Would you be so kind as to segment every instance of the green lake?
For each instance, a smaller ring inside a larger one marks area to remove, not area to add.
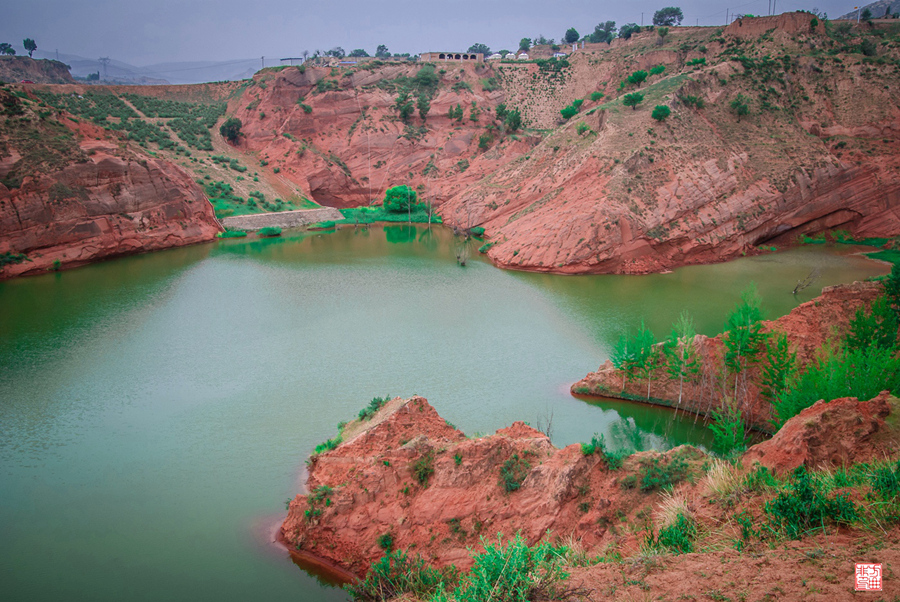
[[[296,566],[271,539],[289,498],[301,490],[304,462],[310,451],[377,395],[425,395],[444,417],[468,433],[489,433],[518,419],[537,424],[552,414],[553,442],[559,446],[587,440],[597,431],[615,445],[662,449],[684,443],[708,445],[707,430],[691,417],[675,419],[669,410],[624,402],[575,400],[567,387],[605,361],[622,330],[643,320],[662,337],[683,308],[692,312],[701,333],[716,334],[747,283],[756,282],[769,317],[776,317],[818,294],[823,286],[887,273],[887,267],[852,254],[855,249],[814,247],[652,276],[554,276],[497,270],[474,251],[465,269],[455,264],[456,243],[448,229],[402,226],[339,229],[336,233],[289,233],[278,239],[238,239],[110,261],[75,270],[0,283],[0,587],[4,600],[346,600],[342,591]],[[814,285],[795,297],[789,291],[815,267],[822,273]]]

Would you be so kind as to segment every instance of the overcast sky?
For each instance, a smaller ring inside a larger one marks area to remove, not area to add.
[[[559,40],[568,27],[574,27],[583,35],[591,32],[598,22],[612,20],[619,25],[632,22],[650,24],[654,11],[669,4],[665,1],[529,0],[346,0],[338,2],[294,0],[9,0],[0,11],[0,42],[10,42],[21,55],[23,37],[34,38],[40,50],[89,57],[107,56],[139,66],[170,61],[227,60],[266,55],[268,64],[277,64],[277,59],[341,45],[346,51],[362,47],[373,55],[378,44],[386,44],[391,52],[416,54],[432,50],[464,50],[477,41],[496,49],[515,49],[520,38],[541,35]],[[684,25],[714,25],[725,23],[726,8],[738,13],[767,14],[770,0],[688,0],[675,3],[684,10]],[[853,9],[853,2],[777,0],[777,12],[816,7],[835,17]]]

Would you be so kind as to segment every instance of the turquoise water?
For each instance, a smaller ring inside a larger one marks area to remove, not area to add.
[[[307,234],[294,233],[279,239],[239,239],[115,260],[61,273],[0,283],[0,582],[4,600],[237,600],[254,599],[345,600],[343,593],[294,565],[286,552],[270,542],[287,500],[301,490],[303,462],[314,445],[334,435],[337,422],[350,418],[375,395],[425,395],[444,417],[469,433],[488,433],[519,419],[536,425],[552,416],[553,440],[559,446],[585,440],[598,431],[615,444],[662,448],[683,443],[708,444],[706,430],[691,418],[674,420],[669,410],[622,402],[574,400],[567,387],[603,362],[622,329],[644,319],[662,337],[683,307],[693,311],[701,332],[716,333],[747,282],[756,281],[771,318],[818,294],[822,286],[887,272],[883,265],[820,247],[643,277],[611,276],[567,277],[499,271],[474,254],[465,269],[455,265],[457,244],[447,230],[391,226]],[[822,269],[819,281],[796,299],[789,290],[814,267]]]

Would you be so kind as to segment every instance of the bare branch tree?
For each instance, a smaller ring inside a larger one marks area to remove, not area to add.
[[[820,269],[817,267],[812,270],[804,279],[798,281],[791,294],[794,295],[808,287],[817,280],[820,274]]]

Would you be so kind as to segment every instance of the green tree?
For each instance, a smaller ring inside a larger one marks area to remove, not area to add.
[[[658,26],[667,26],[680,25],[684,17],[682,10],[678,7],[666,7],[655,12],[653,18],[653,25]]]
[[[0,43],[0,55],[15,55],[16,53],[15,49],[8,43]]]
[[[467,52],[471,54],[472,53],[480,53],[486,56],[491,55],[491,50],[487,45],[480,43],[476,43],[469,47]]]
[[[870,9],[866,8],[862,11],[861,15],[861,19],[864,21],[868,21],[872,19],[872,13]]]
[[[669,32],[669,27],[660,27],[657,29],[658,39],[658,45],[663,45],[666,37]]]
[[[405,88],[401,88],[398,92],[398,95],[395,101],[394,107],[398,112],[401,119],[406,124],[412,116],[415,109],[413,102],[411,99],[409,91]]]
[[[386,58],[391,56],[387,46],[382,44],[377,46],[376,52],[375,56],[379,58]]]
[[[657,75],[661,74],[665,71],[666,67],[665,66],[660,64],[653,67],[649,70],[649,74],[652,75]]]
[[[531,38],[521,38],[519,45],[519,51],[526,52],[530,50],[532,43]]]
[[[574,28],[570,28],[564,33],[563,41],[568,44],[572,44],[578,41],[580,37],[578,31]]]
[[[636,106],[642,102],[645,96],[641,93],[636,92],[629,94],[625,95],[622,102],[624,106],[629,106],[636,110]]]
[[[669,337],[662,346],[666,360],[666,369],[670,378],[679,381],[678,407],[682,404],[684,385],[685,381],[691,383],[695,381],[700,369],[699,359],[694,340],[696,335],[693,320],[687,311],[683,311],[678,320],[673,326]]]
[[[748,115],[750,111],[748,100],[750,100],[743,95],[739,93],[736,98],[731,101],[730,106],[732,110],[738,117],[738,122],[740,122],[742,116]]]
[[[726,397],[720,409],[713,409],[711,413],[713,420],[709,426],[714,436],[714,447],[727,456],[742,451],[746,446],[746,428],[744,423],[743,414],[738,404],[733,400]]]
[[[23,41],[23,45],[26,51],[28,51],[29,57],[32,57],[33,52],[38,48],[34,40],[30,38],[25,38]]]
[[[761,391],[764,396],[773,402],[788,388],[797,371],[797,352],[791,350],[787,335],[783,332],[767,337],[765,363],[762,368],[761,379]]]
[[[405,185],[401,185],[387,189],[383,203],[384,210],[394,213],[410,212],[418,208],[417,197],[416,191]]]
[[[420,117],[422,120],[424,122],[428,113],[430,109],[430,103],[429,99],[427,95],[423,93],[419,95],[417,102],[417,106]]]
[[[755,285],[751,284],[741,295],[741,301],[729,315],[725,325],[725,331],[723,339],[725,347],[725,365],[729,372],[734,375],[734,391],[733,398],[737,401],[738,386],[739,376],[752,364],[759,360],[766,338],[766,334],[762,332],[762,325],[763,313],[761,307],[761,299],[758,294]]]
[[[623,371],[623,383],[622,388],[624,391],[625,385],[625,379],[633,380],[636,363],[636,343],[633,338],[626,332],[620,336],[612,352],[610,359],[614,367],[619,370]]]
[[[329,50],[324,53],[326,56],[330,56],[336,58],[343,58],[346,54],[343,48],[339,46],[337,46]]]
[[[627,79],[628,83],[639,87],[648,77],[648,72],[643,70],[638,70],[629,75]]]
[[[892,266],[891,274],[884,280],[884,286],[885,294],[896,314],[900,317],[900,264],[894,263]]]
[[[594,32],[588,36],[588,40],[592,43],[610,43],[616,36],[616,25],[614,21],[608,21],[606,22],[602,22],[595,26]]]
[[[620,27],[618,37],[628,40],[632,35],[641,31],[641,26],[634,23],[628,23]]]
[[[563,108],[560,112],[563,118],[567,120],[570,119],[576,115],[578,111],[574,106],[570,105]]]
[[[220,127],[220,134],[228,141],[234,143],[242,134],[241,130],[242,126],[242,122],[239,118],[231,117],[224,122]]]
[[[670,115],[671,111],[669,107],[665,105],[656,105],[651,114],[652,118],[660,122],[664,121],[669,115]]]
[[[506,111],[506,116],[504,120],[504,124],[508,132],[514,132],[520,129],[522,125],[522,118],[518,109]]]
[[[365,49],[355,49],[350,52],[349,56],[352,57],[368,57],[370,56]]]
[[[639,375],[645,378],[647,382],[647,399],[650,400],[650,383],[659,358],[659,352],[656,346],[656,340],[652,332],[647,328],[642,320],[641,325],[635,337],[635,367]]]

